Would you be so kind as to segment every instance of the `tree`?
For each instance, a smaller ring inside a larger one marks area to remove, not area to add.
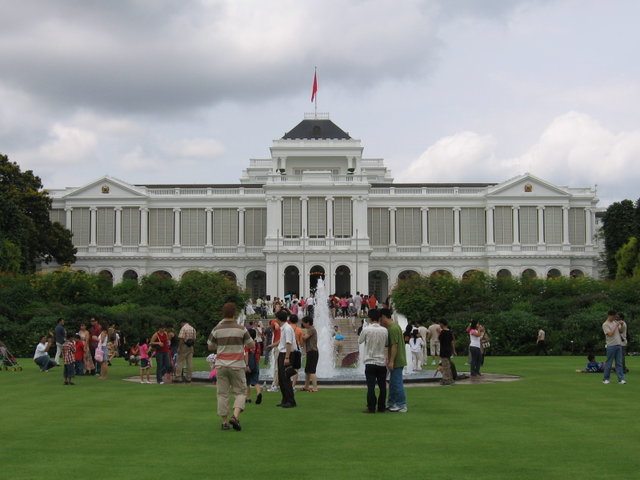
[[[608,273],[608,278],[615,279],[617,270],[616,253],[632,236],[636,236],[640,230],[640,226],[637,219],[640,215],[637,211],[638,204],[635,205],[631,200],[624,200],[621,202],[616,202],[609,206],[606,211],[603,218],[603,231],[605,246],[605,260]]]
[[[627,243],[625,244],[617,251],[615,256],[617,265],[616,279],[630,278],[640,276],[640,254],[638,241],[636,237],[631,237]]]
[[[5,271],[16,271],[25,272],[33,272],[38,262],[49,262],[53,259],[60,264],[74,263],[76,250],[71,240],[71,233],[60,225],[51,222],[49,216],[51,200],[46,191],[43,190],[40,178],[34,175],[30,170],[22,172],[17,163],[9,161],[8,156],[0,154],[0,270]]]

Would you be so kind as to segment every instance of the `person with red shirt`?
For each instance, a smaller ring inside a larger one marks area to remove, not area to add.
[[[151,338],[150,345],[156,349],[156,376],[157,384],[164,384],[163,378],[166,373],[170,373],[171,369],[170,356],[170,341],[168,333],[166,331],[166,325],[161,325]]]
[[[84,361],[85,345],[80,335],[75,333],[74,337],[75,341],[75,370],[76,376],[84,375]]]

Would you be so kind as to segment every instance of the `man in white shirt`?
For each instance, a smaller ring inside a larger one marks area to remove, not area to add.
[[[57,363],[51,359],[48,352],[53,343],[53,339],[51,338],[47,339],[44,335],[40,340],[36,348],[33,358],[34,362],[40,367],[41,372],[46,372],[51,368],[57,366]]]
[[[296,372],[291,366],[291,354],[298,349],[293,328],[287,322],[287,314],[283,309],[277,313],[276,318],[280,327],[280,340],[278,346],[278,376],[282,399],[281,403],[276,405],[285,408],[291,408],[296,407],[296,405],[291,378]]]
[[[386,360],[386,350],[388,346],[388,330],[379,324],[380,314],[379,310],[375,309],[370,309],[368,313],[369,319],[369,325],[362,329],[358,342],[364,344],[365,348],[364,354],[365,374],[368,389],[367,394],[367,408],[362,413],[376,413],[376,406],[379,413],[384,413],[386,409],[386,377],[387,373]],[[379,395],[376,399],[375,390],[376,382],[379,388]]]

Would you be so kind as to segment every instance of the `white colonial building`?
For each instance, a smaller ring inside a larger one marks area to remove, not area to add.
[[[398,279],[415,272],[423,275],[446,274],[461,277],[478,270],[499,276],[598,276],[599,251],[595,241],[597,196],[592,188],[559,187],[527,173],[500,183],[482,184],[395,183],[382,159],[363,158],[363,145],[328,119],[315,117],[305,119],[271,146],[271,159],[251,159],[238,184],[156,185],[132,185],[108,176],[96,180],[84,186],[50,191],[53,200],[52,219],[71,229],[78,252],[75,268],[112,277],[116,281],[152,274],[168,275],[176,279],[193,270],[221,270],[251,291],[252,295],[281,296],[286,293],[308,294],[321,275],[332,293],[371,292],[384,299]]]

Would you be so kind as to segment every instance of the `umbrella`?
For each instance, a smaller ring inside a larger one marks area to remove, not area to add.
[[[357,351],[346,354],[342,360],[341,365],[343,367],[348,367],[352,366],[358,362],[359,356],[359,351]]]

